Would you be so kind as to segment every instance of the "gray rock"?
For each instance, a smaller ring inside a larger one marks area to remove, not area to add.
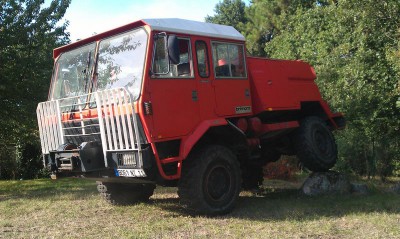
[[[302,193],[309,196],[313,196],[327,194],[346,194],[351,193],[352,187],[349,181],[345,175],[336,172],[331,171],[327,172],[319,172],[313,173],[307,178],[302,187],[301,190]]]
[[[351,189],[352,193],[366,195],[364,194],[368,194],[369,192],[368,186],[365,184],[355,183],[351,183]]]

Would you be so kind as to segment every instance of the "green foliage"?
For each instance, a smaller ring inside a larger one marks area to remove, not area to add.
[[[400,109],[396,108],[396,103],[399,93],[398,83],[400,75],[400,2],[396,0],[385,0],[381,1],[367,0],[336,0],[312,1],[296,0],[292,1],[282,0],[254,0],[250,6],[245,9],[245,21],[236,25],[247,38],[247,49],[251,55],[265,56],[284,59],[300,59],[310,62],[315,68],[318,76],[317,83],[324,97],[335,111],[345,112],[348,125],[346,130],[337,134],[340,156],[337,168],[346,171],[350,170],[359,174],[372,176],[378,173],[383,179],[394,172],[400,172],[399,132],[400,126]]]
[[[318,74],[317,82],[324,96],[332,105],[334,109],[345,112],[349,124],[347,132],[338,139],[341,143],[341,158],[349,162],[357,173],[372,175],[378,173],[383,179],[391,174],[394,168],[394,162],[398,160],[399,122],[400,111],[394,107],[398,96],[397,83],[400,76],[398,55],[400,14],[400,1],[346,1],[342,0],[333,4],[317,5],[310,9],[298,8],[287,20],[287,26],[269,43],[265,47],[266,52],[272,57],[294,59],[303,59],[313,64]]]
[[[1,147],[0,154],[0,179],[6,179],[15,178],[16,176],[17,163],[16,152],[16,147],[13,145],[7,145],[3,144],[1,145],[0,146]]]
[[[239,25],[247,40],[247,49],[251,55],[260,56],[265,56],[268,54],[264,49],[266,43],[271,41],[285,29],[288,23],[287,18],[300,9],[308,9],[320,4],[325,4],[324,2],[318,1],[313,1],[295,0],[291,1],[285,0],[276,0],[272,1],[268,0],[254,0],[251,6],[246,9],[246,17],[247,21]]]
[[[68,23],[58,24],[64,15],[66,10],[70,4],[70,0],[53,0],[49,7],[43,7],[44,0],[1,0],[0,9],[0,115],[0,143],[10,145],[16,145],[23,153],[25,144],[20,142],[37,142],[37,127],[35,110],[38,103],[46,100],[51,77],[53,61],[52,56],[52,50],[69,42],[68,33],[64,32]],[[7,152],[1,148],[2,155]],[[21,160],[32,160],[23,157]]]
[[[18,177],[24,179],[30,179],[37,178],[40,176],[42,168],[43,168],[43,163],[41,155],[41,150],[40,145],[37,140],[34,142],[24,142],[23,144],[19,145],[18,166],[18,173],[19,173]]]
[[[213,16],[209,16],[209,14],[205,19],[206,23],[207,22],[232,26],[239,30],[238,25],[242,23],[246,23],[247,20],[245,14],[245,7],[246,9],[245,3],[240,0],[223,0],[223,1],[217,4],[215,8],[215,13],[217,13]]]

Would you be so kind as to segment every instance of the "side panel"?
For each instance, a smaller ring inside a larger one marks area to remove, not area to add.
[[[228,79],[223,79],[214,81],[215,89],[215,95],[217,108],[217,112],[218,116],[231,117],[248,115],[251,111],[251,107],[250,88],[248,80]]]
[[[268,110],[299,109],[301,101],[322,101],[321,96],[317,86],[314,81],[316,76],[311,66],[304,62],[298,61],[276,60],[248,57],[248,63],[252,93],[252,99],[255,114]]]

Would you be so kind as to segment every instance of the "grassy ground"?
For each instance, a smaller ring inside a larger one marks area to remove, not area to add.
[[[297,189],[302,182],[268,181],[265,185],[265,192],[260,195],[254,195],[249,192],[242,192],[238,205],[234,212],[223,217],[211,218],[189,215],[179,203],[175,189],[158,188],[148,204],[140,204],[132,206],[112,206],[102,201],[95,190],[95,182],[79,179],[62,179],[55,181],[48,180],[16,181],[0,181],[0,238],[400,238],[400,196],[384,192],[383,187],[388,186],[371,183],[372,192],[368,195],[354,195],[311,197],[299,196]]]

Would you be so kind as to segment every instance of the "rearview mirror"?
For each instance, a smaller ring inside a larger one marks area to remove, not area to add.
[[[179,64],[180,60],[179,47],[178,37],[177,39],[176,35],[169,35],[168,38],[168,43],[167,43],[169,59],[170,60],[172,64]]]

